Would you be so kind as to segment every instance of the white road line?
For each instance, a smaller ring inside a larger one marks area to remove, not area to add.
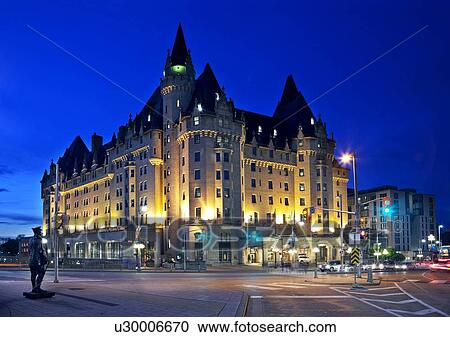
[[[424,309],[417,311],[407,311],[394,309],[390,309],[390,311],[400,313],[411,315],[415,315],[422,316],[433,313],[436,311],[433,309],[426,308],[428,309]]]
[[[367,301],[376,302],[384,303],[399,304],[404,304],[416,302],[414,299],[405,300],[401,301],[393,301],[377,299],[361,298]]]
[[[249,296],[252,298],[287,298],[306,299],[352,299],[348,296],[344,295],[269,295],[265,296]]]
[[[395,286],[391,287],[387,287],[373,288],[368,288],[368,291],[373,291],[384,290],[393,289],[397,289],[397,287],[393,287]]]
[[[381,297],[396,296],[405,295],[405,294],[401,292],[398,292],[394,293],[381,294],[371,293],[357,293],[355,294],[360,294],[372,296]]]
[[[389,314],[395,316],[400,317],[402,316],[396,313],[381,307],[374,304],[369,301],[367,301],[358,297],[354,296],[349,293],[347,293],[337,288],[331,288],[338,292],[342,294],[346,294],[348,296],[353,298],[354,299],[364,303],[368,305],[378,309]]]
[[[272,286],[284,288],[289,288],[298,289],[305,288],[304,286],[298,285],[292,285],[282,284],[272,283],[274,284],[269,284]]]
[[[267,290],[280,290],[280,289],[275,287],[271,287],[255,285],[243,285],[244,287],[251,288]]]
[[[402,282],[402,283],[406,283],[410,282],[415,283],[416,282],[420,282],[420,280],[414,279],[407,279],[403,281]]]
[[[409,293],[407,292],[396,283],[394,283],[398,288],[398,289],[411,298],[414,299],[421,304],[426,307],[430,309],[432,309],[436,312],[446,317],[450,316],[446,313],[428,304],[417,298],[413,296]]]
[[[429,282],[431,284],[443,284],[447,283],[447,280],[434,280]]]

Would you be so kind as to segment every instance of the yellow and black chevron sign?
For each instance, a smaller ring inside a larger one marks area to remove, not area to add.
[[[353,248],[351,253],[350,260],[352,265],[356,265],[360,263],[360,249],[356,247],[354,248]]]

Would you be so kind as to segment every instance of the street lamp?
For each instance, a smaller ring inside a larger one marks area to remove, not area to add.
[[[344,246],[343,227],[343,212],[342,197],[342,193],[339,193],[336,197],[339,201],[340,211],[339,216],[340,214],[340,244],[341,248],[340,255],[340,261],[341,269],[345,268],[344,267]]]
[[[443,227],[443,225],[439,225],[438,228],[438,232],[439,248],[439,252],[441,252],[442,248],[441,232],[441,230]]]
[[[342,155],[340,159],[343,164],[347,164],[351,162],[352,162],[353,178],[354,199],[355,209],[355,230],[356,234],[359,234],[359,212],[358,197],[357,182],[356,161],[356,156],[355,152],[351,153],[345,153]],[[358,277],[361,277],[361,272],[360,263],[357,268]],[[355,244],[355,248],[357,246],[356,242]]]
[[[317,261],[318,258],[318,254],[320,251],[318,247],[314,247],[312,251],[315,253],[315,265],[314,274],[314,278],[318,278],[317,271],[318,264]]]

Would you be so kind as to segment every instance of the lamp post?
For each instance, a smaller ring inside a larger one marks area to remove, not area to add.
[[[314,278],[318,278],[317,271],[318,265],[317,261],[318,257],[319,250],[320,251],[318,247],[315,247],[314,246],[313,251],[315,254],[315,265],[314,274]]]
[[[340,255],[340,261],[341,269],[345,268],[344,267],[344,246],[343,227],[343,212],[342,197],[342,193],[339,193],[337,197],[335,197],[339,200],[340,214],[339,212],[340,220],[340,250],[341,248]]]
[[[59,257],[58,236],[57,223],[59,196],[59,165],[60,164],[56,163],[55,181],[54,206],[53,233],[53,238],[54,260],[54,283],[59,283]]]
[[[352,162],[353,178],[354,199],[355,209],[355,231],[357,236],[359,233],[359,213],[358,196],[357,183],[356,160],[356,156],[355,152],[351,153],[347,153],[342,155],[341,158],[341,162],[345,164]],[[357,271],[358,277],[361,277],[361,262],[360,262],[357,267]],[[354,247],[360,246],[355,242]],[[355,238],[356,240],[356,235]]]
[[[439,248],[439,252],[441,252],[442,248],[441,232],[441,230],[443,227],[443,225],[439,225],[438,228],[438,234]]]

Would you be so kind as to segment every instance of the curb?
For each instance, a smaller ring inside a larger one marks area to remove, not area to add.
[[[242,297],[237,311],[236,312],[235,317],[246,317],[248,313],[248,312],[250,297],[248,294],[244,293]]]

